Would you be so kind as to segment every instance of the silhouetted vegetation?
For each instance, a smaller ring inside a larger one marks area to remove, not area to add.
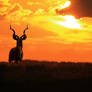
[[[82,89],[82,90],[86,88],[88,91],[87,87],[89,87],[92,85],[90,84],[92,81],[92,64],[90,63],[75,63],[67,62],[69,63],[63,62],[59,63],[55,62],[38,61],[34,60],[24,60],[22,64],[10,64],[3,62],[0,63],[0,83],[2,88],[31,88],[33,90],[37,90],[37,89],[41,90],[45,90],[42,92],[49,91],[47,92],[58,90],[65,90],[78,91]]]

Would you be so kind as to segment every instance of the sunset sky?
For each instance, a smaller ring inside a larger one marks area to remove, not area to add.
[[[92,10],[92,0],[0,0],[0,61],[8,61],[8,58],[10,49],[16,46],[16,42],[17,41],[13,40],[12,35],[13,34],[11,30],[9,30],[9,25],[11,24],[14,29],[16,30],[16,35],[17,33],[20,37],[22,35],[24,28],[25,30],[26,25],[29,25],[29,30],[26,31],[27,37],[28,38],[24,41],[23,42],[23,49],[24,55],[23,59],[43,60],[54,61],[59,61],[57,62],[63,61],[82,62],[92,62]]]

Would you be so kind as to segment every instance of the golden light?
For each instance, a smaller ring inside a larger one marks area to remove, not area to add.
[[[64,17],[64,21],[62,21],[56,22],[59,24],[69,28],[77,29],[81,29],[81,28],[80,24],[79,24],[77,19],[73,16],[69,15],[65,15],[67,16],[62,16]]]
[[[61,10],[62,9],[69,7],[71,4],[71,2],[69,1],[65,2],[64,4],[60,3],[56,8]]]
[[[72,2],[68,1],[63,5],[60,6],[63,8],[65,8],[70,6],[72,4],[70,3]]]

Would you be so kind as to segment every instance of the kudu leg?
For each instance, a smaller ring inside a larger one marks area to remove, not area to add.
[[[12,61],[9,60],[9,64],[11,64]]]
[[[18,60],[15,60],[15,64],[18,64]]]

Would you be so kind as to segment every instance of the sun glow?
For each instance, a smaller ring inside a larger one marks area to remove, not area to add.
[[[65,15],[67,16],[62,16],[64,17],[64,21],[62,21],[56,22],[59,24],[69,28],[77,29],[81,29],[81,28],[80,24],[79,24],[77,19],[73,16],[69,15]]]
[[[65,8],[70,6],[71,4],[70,0],[69,2],[68,0],[64,5],[63,7]]]
[[[65,8],[70,6],[72,4],[70,3],[72,2],[68,1],[63,5],[60,6],[63,8]]]

